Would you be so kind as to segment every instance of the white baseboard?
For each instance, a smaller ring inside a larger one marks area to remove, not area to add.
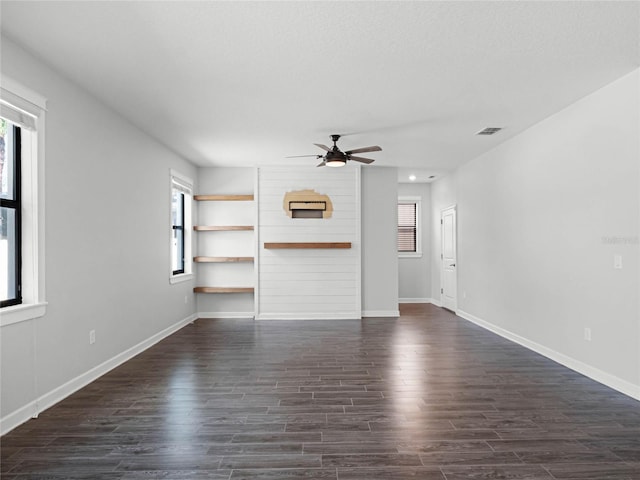
[[[500,327],[492,324],[459,309],[456,314],[461,317],[490,331],[500,336],[516,343],[544,356],[556,362],[607,386],[637,400],[640,400],[640,386],[619,378],[592,366],[518,335]]]
[[[440,306],[440,302],[435,300],[432,298],[425,298],[421,297],[419,298],[400,298],[399,301],[400,304],[410,303],[427,304],[433,304],[439,306]]]
[[[32,418],[36,418],[39,413],[49,408],[108,372],[162,340],[197,319],[197,315],[193,314],[117,355],[60,386],[48,392],[29,403],[0,419],[0,436],[5,434]]]
[[[398,317],[401,315],[400,314],[399,310],[368,310],[362,312],[362,317]]]
[[[347,320],[360,319],[362,314],[358,311],[352,311],[350,312],[324,313],[264,313],[256,315],[256,320]]]
[[[223,319],[227,318],[232,319],[239,319],[254,318],[254,312],[198,312],[197,314],[198,318],[215,319]]]
[[[411,303],[431,303],[431,299],[427,298],[414,298],[408,297],[410,298],[399,298],[399,302],[400,304]]]
[[[440,300],[432,298],[430,303],[431,303],[436,306],[441,307],[442,307],[442,304]]]

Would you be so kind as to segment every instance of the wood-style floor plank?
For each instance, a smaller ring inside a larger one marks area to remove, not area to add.
[[[399,319],[365,319],[361,321],[299,321],[198,320],[1,438],[0,467],[2,479],[66,479],[139,480],[147,479],[304,480],[444,480],[501,479],[572,480],[640,480],[640,403],[431,305],[402,305]]]

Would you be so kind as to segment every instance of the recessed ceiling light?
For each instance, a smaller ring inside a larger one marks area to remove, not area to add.
[[[410,175],[409,176],[409,180],[411,181],[415,181],[417,179],[416,175],[412,174]]]

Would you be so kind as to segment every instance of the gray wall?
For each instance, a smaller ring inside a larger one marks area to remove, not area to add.
[[[399,301],[421,301],[426,302],[431,299],[431,260],[432,226],[431,185],[426,183],[400,183],[398,187],[398,196],[421,197],[421,213],[420,218],[422,241],[422,257],[399,257]]]
[[[494,328],[598,379],[640,398],[640,338],[638,233],[640,213],[639,182],[639,72],[635,71],[572,105],[461,168],[446,180],[433,184],[434,218],[440,207],[458,201],[458,307],[462,314],[485,322]],[[623,269],[614,269],[615,254],[623,257]],[[584,340],[584,328],[592,329],[592,341]],[[433,289],[439,288],[439,278]]]
[[[1,331],[1,418],[9,414],[189,316],[195,312],[192,282],[169,285],[170,206],[169,171],[173,168],[193,178],[196,172],[191,165],[153,140],[121,117],[6,39],[2,38],[2,73],[49,99],[46,120],[46,230],[46,299],[49,303],[46,315],[40,319],[4,326]],[[96,343],[89,346],[89,332],[96,330]]]
[[[397,198],[398,194],[397,169],[386,167],[363,167],[361,172],[362,192],[362,310],[364,316],[392,316],[398,314],[398,268],[397,245]]]

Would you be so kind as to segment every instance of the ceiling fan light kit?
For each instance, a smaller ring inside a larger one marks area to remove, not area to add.
[[[303,155],[286,157],[288,158],[311,157],[322,158],[322,162],[316,166],[319,167],[323,167],[325,166],[334,168],[344,166],[350,160],[366,164],[370,164],[375,161],[372,159],[353,156],[353,154],[360,153],[380,151],[383,150],[378,146],[374,146],[359,148],[342,152],[337,146],[337,142],[341,136],[337,134],[332,134],[331,138],[333,142],[333,147],[327,147],[326,145],[314,143],[314,145],[328,152],[324,156],[320,155]]]

